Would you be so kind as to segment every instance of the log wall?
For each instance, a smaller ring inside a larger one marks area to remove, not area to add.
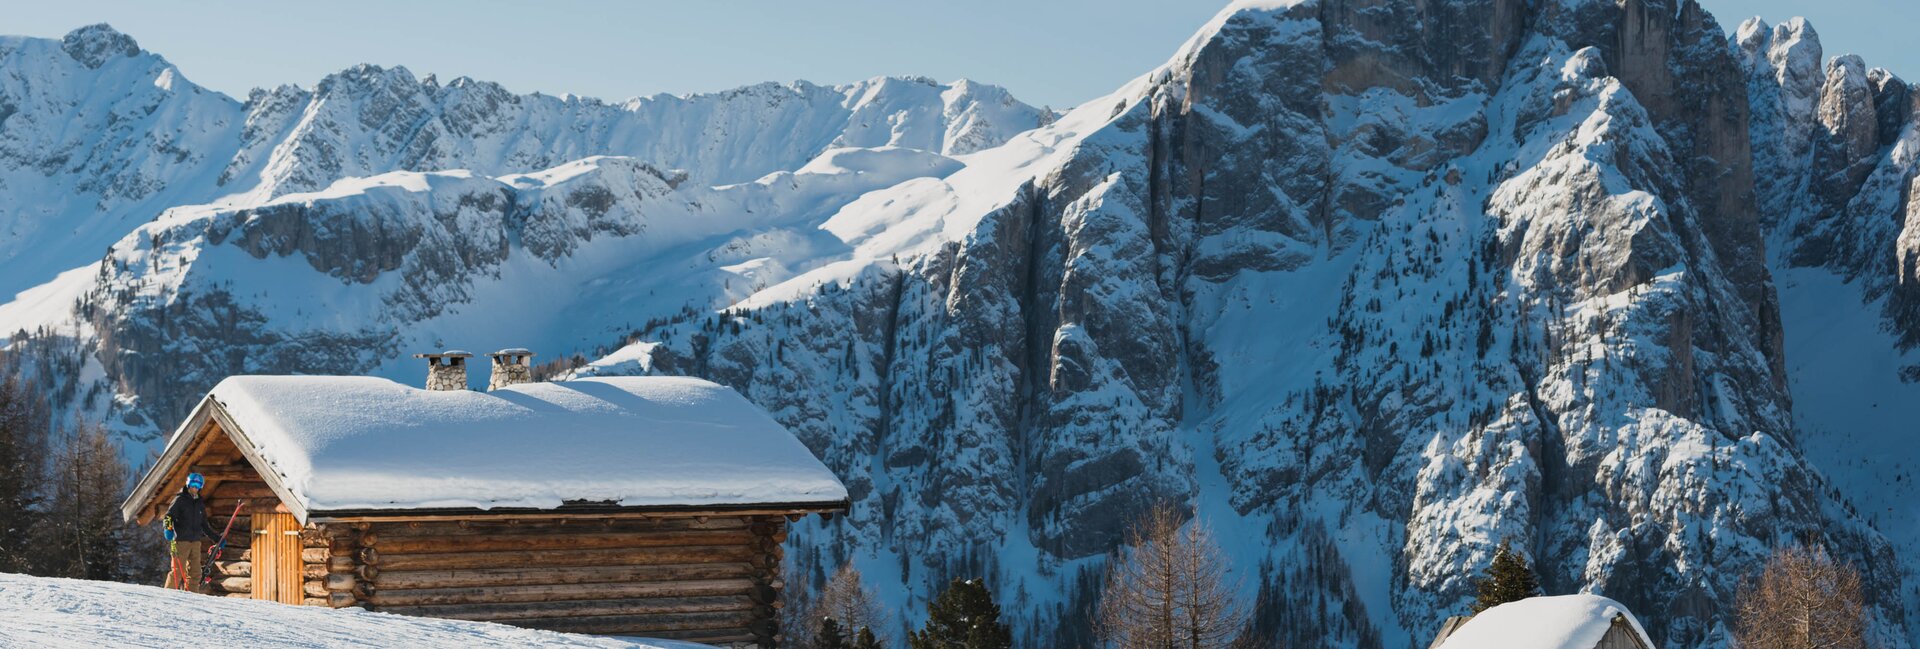
[[[781,605],[780,568],[787,531],[785,516],[685,515],[676,518],[542,519],[307,524],[300,535],[300,603],[336,607],[356,606],[398,614],[484,621],[566,632],[646,636],[742,647],[775,647],[782,640],[775,610]],[[209,477],[208,509],[215,526],[223,529],[241,501],[223,558],[212,564],[214,593],[233,597],[252,597],[259,578],[250,531],[253,517],[284,510],[268,486],[242,458],[232,456],[194,467]]]
[[[329,566],[327,587],[352,584],[357,601],[371,609],[398,614],[498,622],[518,626],[576,633],[635,635],[693,641],[724,646],[774,647],[781,640],[775,610],[779,605],[781,546],[786,534],[786,520],[778,516],[714,516],[645,519],[474,521],[374,523],[351,534],[352,561]]]

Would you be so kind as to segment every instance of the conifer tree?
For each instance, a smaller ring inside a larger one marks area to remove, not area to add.
[[[812,644],[812,649],[851,649],[846,639],[840,623],[834,617],[822,617]]]
[[[1513,552],[1508,541],[1503,540],[1483,578],[1474,582],[1478,597],[1471,610],[1476,614],[1496,606],[1538,595],[1540,591],[1537,577],[1523,558]]]
[[[991,592],[981,580],[954,579],[944,591],[931,603],[927,623],[923,630],[909,634],[908,643],[910,649],[1006,649],[1012,645],[1010,628],[1000,622],[1000,607],[993,601]]]
[[[0,572],[39,573],[30,549],[35,545],[26,541],[38,531],[40,521],[44,516],[42,505],[45,493],[48,410],[45,401],[30,382],[19,378],[6,357],[0,355]]]
[[[852,649],[880,649],[880,645],[876,637],[870,627],[862,627],[856,637],[856,639],[852,646]]]

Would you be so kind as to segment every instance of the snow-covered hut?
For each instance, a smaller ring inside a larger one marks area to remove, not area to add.
[[[216,586],[228,596],[510,624],[552,630],[683,639],[723,645],[772,646],[780,636],[775,613],[787,523],[809,514],[831,516],[848,508],[848,494],[841,482],[788,431],[733,390],[704,380],[673,377],[623,377],[506,385],[488,392],[453,389],[425,390],[374,377],[300,376],[237,376],[222,381],[197,405],[122,507],[126,519],[145,523],[163,514],[191,471],[203,474],[216,527],[233,520],[230,548],[214,566]],[[445,372],[446,358],[431,358],[436,371]]]
[[[1626,607],[1611,599],[1596,595],[1576,595],[1533,597],[1493,607],[1470,618],[1452,618],[1445,623],[1429,649],[1656,649],[1638,621]]]

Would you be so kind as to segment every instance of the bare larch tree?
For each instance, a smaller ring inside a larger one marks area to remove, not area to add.
[[[783,646],[805,647],[812,646],[822,618],[832,617],[848,638],[856,637],[861,629],[869,629],[882,646],[892,646],[892,614],[865,583],[859,571],[849,563],[842,565],[817,593],[793,593],[787,606],[798,609],[790,612],[783,610],[782,632],[785,640]],[[791,585],[801,580],[795,579],[787,582]]]
[[[1168,503],[1149,509],[1130,529],[1124,547],[1111,558],[1095,621],[1097,636],[1104,645],[1116,649],[1222,649],[1231,646],[1245,627],[1247,613],[1237,581],[1231,578],[1232,568],[1202,520],[1196,516],[1186,525],[1186,512]]]
[[[1738,597],[1734,635],[1741,649],[1864,649],[1866,628],[1860,576],[1852,566],[1833,560],[1824,550],[1797,547],[1784,547],[1776,550],[1759,576],[1743,585]]]

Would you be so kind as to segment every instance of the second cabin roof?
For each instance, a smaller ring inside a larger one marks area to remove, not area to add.
[[[1531,597],[1493,607],[1475,616],[1443,640],[1437,649],[1594,649],[1619,624],[1624,624],[1623,632],[1634,646],[1651,649],[1644,629],[1624,605],[1606,597],[1590,594]]]
[[[490,392],[425,390],[374,377],[292,376],[236,376],[220,382],[209,396],[239,430],[235,439],[266,465],[255,467],[285,490],[297,511],[316,513],[380,510],[555,508],[583,501],[621,507],[844,504],[848,493],[836,476],[787,430],[733,390],[701,379],[674,377],[615,377],[514,385]],[[170,446],[193,432],[182,430]]]

